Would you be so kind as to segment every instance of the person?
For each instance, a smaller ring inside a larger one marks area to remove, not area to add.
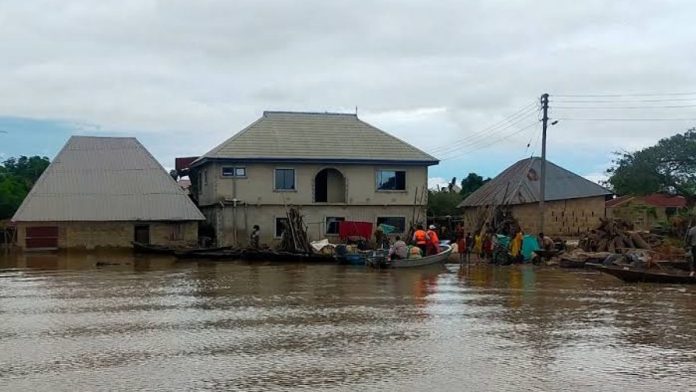
[[[521,230],[517,230],[510,243],[510,253],[514,262],[520,262],[522,257],[523,257],[521,252],[522,248],[523,235]]]
[[[463,229],[462,229],[460,225],[459,224],[456,231],[456,240],[457,248],[459,255],[459,260],[461,264],[465,261],[466,251],[466,240]]]
[[[691,252],[691,257],[689,260],[689,264],[692,277],[695,270],[696,246],[696,225],[695,225],[689,229],[687,233],[686,240],[686,246],[690,248]]]
[[[258,225],[254,225],[250,237],[249,244],[250,242],[250,247],[254,249],[259,249],[260,228]]]
[[[416,229],[413,236],[412,241],[419,249],[420,247],[422,255],[426,254],[427,246],[430,239],[428,235],[424,229],[422,225],[417,225]]]
[[[429,229],[426,233],[428,237],[428,241],[426,247],[427,251],[426,255],[431,255],[436,254],[440,252],[440,243],[437,232],[437,229],[435,225],[429,225]]]
[[[484,236],[483,245],[483,257],[489,260],[492,256],[492,237],[491,233],[487,232]]]
[[[477,255],[478,259],[481,260],[483,251],[483,239],[481,234],[477,233],[474,238],[474,254]]]
[[[378,226],[377,227],[374,233],[376,248],[382,248],[384,243],[384,232],[381,226],[382,225]]]
[[[392,259],[406,259],[408,256],[408,248],[405,242],[401,240],[400,236],[395,236],[395,243],[391,247],[389,253],[389,257]]]
[[[471,253],[473,251],[474,243],[471,233],[467,233],[465,241],[466,241],[466,261],[470,263],[470,259]]]
[[[553,250],[554,246],[554,241],[549,237],[547,235],[546,237],[542,231],[540,234],[539,232],[539,245],[542,250],[548,251]]]
[[[418,259],[422,258],[421,248],[417,246],[409,246],[408,249],[408,258],[411,259]]]

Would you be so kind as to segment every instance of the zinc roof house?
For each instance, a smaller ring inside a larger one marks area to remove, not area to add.
[[[267,111],[257,120],[191,163],[190,170],[195,198],[208,221],[214,228],[218,245],[244,245],[253,226],[260,225],[261,242],[269,245],[279,239],[287,205],[301,206],[310,239],[338,237],[338,221],[357,221],[396,226],[398,232],[406,232],[417,215],[424,220],[427,201],[427,168],[438,163],[437,159],[407,143],[361,120],[356,114]]]
[[[605,201],[612,193],[605,188],[547,160],[546,169],[545,206],[545,235],[577,235],[593,228],[599,223],[599,218],[605,216]],[[539,214],[541,159],[536,156],[518,161],[473,193],[458,205],[464,212],[464,220],[471,226],[483,209],[505,205],[522,226],[522,230],[528,233],[537,233],[539,229]]]
[[[132,247],[132,241],[162,245],[183,244],[196,244],[197,238],[198,222],[205,219],[193,202],[154,158],[135,138],[72,136],[39,179],[12,218],[18,229],[18,245],[24,249],[50,248]]]

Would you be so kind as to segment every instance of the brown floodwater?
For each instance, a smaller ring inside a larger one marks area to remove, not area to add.
[[[231,262],[178,262],[168,257],[134,257],[130,255],[37,255],[0,256],[0,390],[80,391],[85,390],[231,390],[260,391],[299,390],[344,391],[511,391],[528,390],[551,391],[657,391],[696,390],[696,288],[676,285],[625,284],[615,278],[588,271],[569,271],[546,267],[522,266],[504,267],[472,266],[461,271],[455,263],[442,269],[374,271],[351,266]]]

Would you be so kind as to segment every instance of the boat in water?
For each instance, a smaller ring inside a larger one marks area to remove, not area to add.
[[[387,261],[385,266],[388,268],[413,268],[439,265],[443,265],[448,259],[453,250],[451,245],[441,245],[441,251],[434,255],[426,256],[421,258],[399,259]]]
[[[696,275],[682,270],[671,268],[641,268],[628,266],[612,265],[606,265],[594,263],[587,263],[586,265],[599,271],[613,276],[629,283],[643,282],[650,283],[685,284],[696,284]]]

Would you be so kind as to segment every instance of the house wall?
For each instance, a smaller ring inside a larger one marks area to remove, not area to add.
[[[218,244],[222,246],[248,245],[248,239],[253,225],[260,225],[260,243],[272,246],[279,244],[279,239],[275,235],[275,226],[276,218],[282,218],[286,216],[286,210],[284,206],[242,206],[234,207],[228,204],[223,208],[217,205],[201,209],[208,220],[216,229]],[[341,217],[347,220],[371,222],[375,228],[378,217],[404,217],[407,226],[406,231],[413,220],[414,212],[420,216],[420,221],[425,221],[425,206],[416,209],[412,206],[362,206],[309,205],[300,207],[304,222],[307,226],[308,236],[311,241],[328,238],[333,242],[338,242],[338,235],[326,234],[326,217]]]
[[[620,206],[607,208],[607,216],[621,219],[632,222],[637,230],[649,230],[655,225],[661,222],[667,222],[669,218],[665,207],[658,207],[650,205],[637,198],[620,205]]]
[[[597,227],[600,222],[599,219],[605,217],[605,199],[603,195],[598,197],[584,198],[555,201],[549,201],[545,203],[545,226],[544,231],[546,235],[557,236],[567,236],[574,237]],[[529,204],[517,205],[511,207],[512,214],[519,222],[524,232],[535,234],[539,232],[539,204],[534,202]],[[464,220],[465,230],[472,231],[479,210],[475,208],[466,208],[464,212]]]
[[[237,199],[251,205],[314,205],[315,175],[324,168],[334,168],[341,172],[345,178],[345,203],[349,205],[413,205],[416,189],[419,193],[427,187],[427,166],[348,165],[290,164],[222,164],[214,162],[197,169],[202,180],[198,198],[199,206],[208,206],[223,200]],[[406,174],[406,189],[402,191],[376,191],[376,174],[378,169],[389,169],[404,170]],[[295,168],[296,191],[280,191],[274,189],[274,172],[276,168]],[[246,178],[222,177],[222,166],[246,167]],[[329,176],[329,194],[337,191],[338,183]],[[428,204],[425,199],[422,204]]]
[[[58,226],[58,247],[62,249],[76,248],[93,249],[99,247],[132,248],[131,242],[134,238],[134,225],[150,224],[150,243],[158,245],[193,245],[197,243],[198,231],[198,221],[186,221],[184,222],[21,222],[17,223],[17,245],[21,248],[25,248],[26,227],[53,226]]]

